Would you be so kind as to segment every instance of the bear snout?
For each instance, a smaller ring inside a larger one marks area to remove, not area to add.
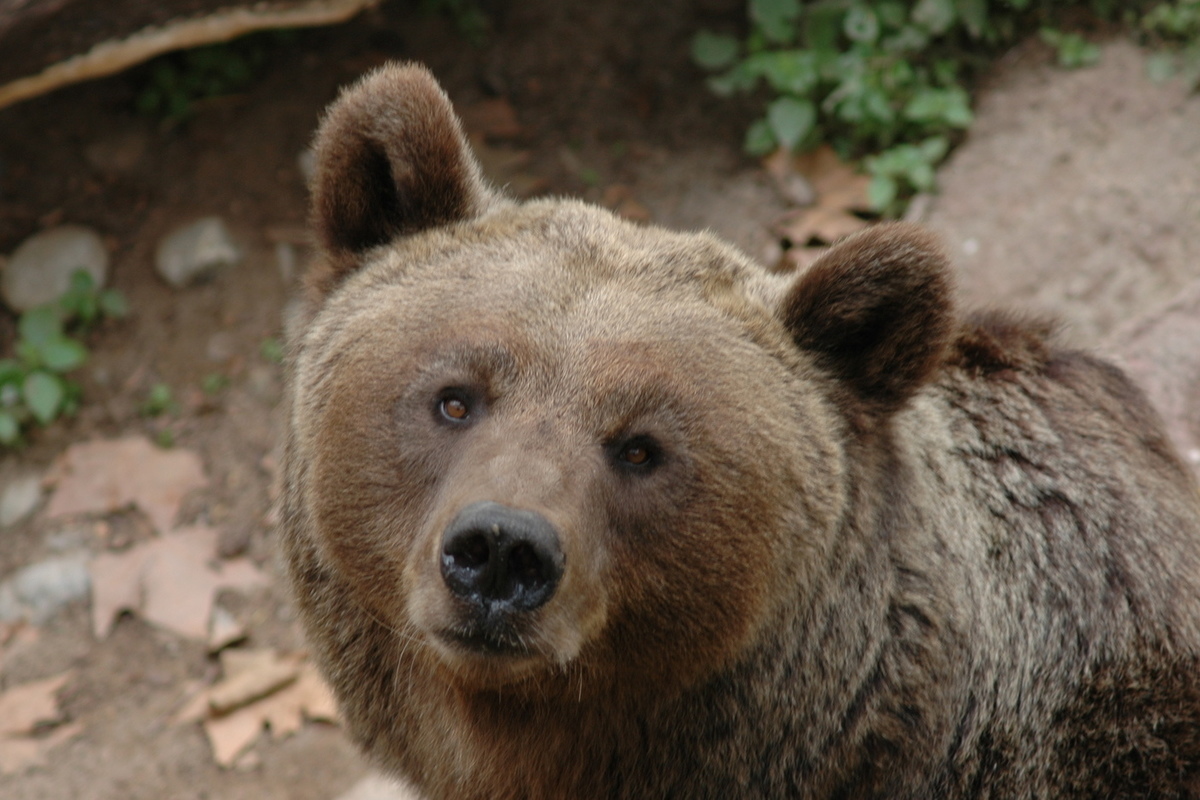
[[[495,502],[486,501],[471,504],[462,510],[443,533],[441,555],[441,574],[446,585],[454,596],[474,607],[485,616],[531,611],[544,605],[554,593],[562,576],[565,560],[557,531],[546,518],[535,512],[512,508]]]

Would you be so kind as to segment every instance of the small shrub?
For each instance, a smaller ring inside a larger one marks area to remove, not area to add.
[[[1190,42],[1191,51],[1179,44],[1170,63],[1160,63],[1159,72],[1183,71],[1192,63],[1200,80],[1200,0],[1173,0],[1157,4],[1096,0],[747,0],[749,34],[742,38],[702,31],[693,40],[692,56],[697,65],[713,73],[708,85],[719,95],[760,91],[765,97],[765,115],[750,126],[743,145],[748,153],[761,156],[780,147],[801,151],[827,142],[845,159],[861,159],[872,179],[871,196],[879,211],[894,215],[912,193],[932,189],[934,169],[973,121],[970,98],[971,81],[998,51],[1026,33],[1041,29],[1042,38],[1055,48],[1060,63],[1074,68],[1096,62],[1100,50],[1078,33],[1062,31],[1061,20],[1082,10],[1096,19],[1140,22],[1145,33],[1165,41]]]
[[[34,423],[46,426],[61,416],[73,414],[78,409],[81,393],[78,385],[67,375],[86,363],[89,353],[82,340],[93,327],[105,318],[120,318],[128,312],[124,297],[115,290],[97,290],[90,275],[81,269],[72,276],[69,289],[56,301],[27,311],[19,318],[13,356],[0,360],[0,445],[10,447],[19,443],[25,430]]]

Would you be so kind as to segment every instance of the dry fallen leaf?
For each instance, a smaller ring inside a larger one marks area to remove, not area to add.
[[[817,195],[817,203],[824,206],[841,208],[853,211],[868,212],[872,210],[868,197],[869,177],[856,171],[852,166],[841,160],[835,151],[829,146],[824,146],[794,157],[795,169],[807,178]]]
[[[56,694],[71,677],[69,672],[52,677],[19,685],[0,694],[0,736],[22,735],[32,733],[37,724],[58,721],[59,715],[58,704]]]
[[[268,728],[273,739],[281,739],[299,730],[305,719],[332,722],[337,720],[336,703],[328,687],[315,668],[298,656],[281,656],[271,650],[234,650],[222,651],[223,680],[191,696],[174,718],[177,723],[201,721],[212,748],[214,759],[221,767],[230,768],[243,765],[248,750],[261,735],[264,727]]]
[[[825,146],[785,160],[776,153],[764,163],[778,186],[786,180],[788,175],[801,175],[815,195],[815,203],[800,209],[789,211],[772,226],[775,234],[797,246],[804,246],[814,240],[830,244],[865,227],[868,223],[854,212],[871,212],[867,191],[870,181],[868,176],[860,174],[840,159],[832,148]]]
[[[49,752],[62,743],[80,734],[84,728],[80,722],[57,727],[43,737],[0,738],[0,774],[13,774],[35,766],[47,766]]]
[[[860,218],[843,210],[819,205],[814,207],[788,213],[773,225],[775,233],[791,242],[795,246],[805,246],[813,239],[830,244],[865,227],[868,223]]]
[[[267,584],[267,577],[246,559],[215,561],[217,530],[195,525],[136,546],[122,553],[103,553],[88,564],[92,582],[92,616],[95,635],[102,639],[107,636],[117,615],[124,610],[138,612],[145,620],[187,637],[204,640],[209,636],[213,605],[218,591],[224,588],[244,589]]]
[[[44,726],[62,721],[56,694],[72,675],[68,672],[49,678],[19,685],[0,694],[0,774],[11,774],[32,766],[46,764],[46,754],[54,747],[78,734],[83,729],[81,724],[62,725],[42,736],[34,736]]]
[[[109,513],[133,504],[143,511],[160,532],[171,530],[183,498],[189,492],[207,484],[200,458],[195,453],[181,449],[163,450],[144,437],[134,436],[121,439],[85,442],[72,445],[59,458],[45,480],[56,485],[47,507],[47,515],[52,519],[76,514]]]

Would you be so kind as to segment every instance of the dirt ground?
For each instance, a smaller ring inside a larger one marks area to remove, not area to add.
[[[711,227],[759,257],[771,250],[768,226],[784,209],[763,172],[737,151],[753,105],[716,100],[688,60],[688,39],[697,26],[736,28],[741,3],[728,0],[593,3],[535,0],[491,5],[496,30],[484,46],[467,45],[451,24],[393,2],[345,26],[305,34],[272,50],[264,76],[242,95],[205,102],[185,124],[165,125],[130,110],[143,72],[134,71],[0,111],[0,253],[8,253],[35,231],[64,221],[90,225],[104,234],[113,260],[112,283],[127,296],[132,314],[98,333],[82,377],[86,401],[79,416],[38,433],[27,449],[0,457],[0,487],[26,474],[41,474],[71,442],[169,430],[177,446],[201,453],[211,484],[185,502],[181,520],[217,526],[224,554],[244,553],[278,576],[269,516],[281,386],[279,366],[262,354],[264,341],[278,337],[295,273],[280,249],[306,257],[304,180],[298,163],[321,111],[342,84],[388,59],[416,59],[430,64],[477,134],[493,134],[482,146],[486,168],[513,192],[573,194],[628,209],[669,227]],[[1062,315],[1072,340],[1129,356],[1173,398],[1181,448],[1200,440],[1193,400],[1200,396],[1200,372],[1181,374],[1168,359],[1200,353],[1200,337],[1185,325],[1167,348],[1129,349],[1154,338],[1159,320],[1195,311],[1178,303],[1200,280],[1200,103],[1178,86],[1149,83],[1136,48],[1114,41],[1094,69],[1070,73],[1056,69],[1039,45],[1021,47],[1000,63],[981,95],[978,124],[942,172],[942,194],[923,207],[926,220],[943,235],[961,271],[964,298]],[[172,724],[188,681],[211,680],[216,666],[204,647],[127,615],[103,642],[93,637],[86,603],[79,601],[40,627],[36,640],[0,648],[0,690],[72,669],[72,677],[59,696],[66,719],[83,724],[82,733],[54,750],[46,767],[0,777],[0,795],[6,799],[275,798],[334,800],[369,770],[335,726],[311,724],[286,741],[258,743],[259,764],[240,771],[217,768],[199,725]],[[245,262],[192,289],[172,290],[153,272],[153,249],[165,232],[212,213],[225,218],[247,255]],[[303,648],[285,594],[277,586],[222,598],[248,628],[251,644],[289,651]],[[54,553],[65,526],[39,513],[0,534],[0,578]],[[151,536],[132,510],[90,522],[81,544],[97,553]],[[181,409],[150,419],[138,413],[153,384],[168,384]],[[515,110],[518,128],[499,131],[486,112],[498,98]],[[215,372],[230,384],[213,398],[199,388]],[[15,327],[0,314],[0,342],[7,351]]]

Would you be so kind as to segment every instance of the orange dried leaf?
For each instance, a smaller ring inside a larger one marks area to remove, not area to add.
[[[71,677],[71,673],[67,672],[53,677],[26,683],[12,688],[0,694],[0,736],[8,736],[32,733],[38,724],[58,721],[60,716],[56,694]]]
[[[46,736],[35,738],[0,738],[0,774],[14,774],[36,766],[46,766],[49,760],[48,755],[52,749],[82,732],[84,726],[80,723],[74,723],[56,728]]]
[[[773,231],[779,236],[786,239],[799,246],[805,246],[813,239],[830,244],[867,226],[867,222],[856,216],[843,210],[818,205],[813,207],[789,213],[779,220],[773,227]]]
[[[144,543],[119,554],[106,553],[94,558],[89,567],[93,583],[92,612],[94,629],[98,638],[104,638],[110,630],[115,616],[125,610],[140,613],[147,621],[190,638],[207,639],[215,596],[222,588],[251,588],[268,583],[266,576],[249,562],[241,559],[227,562],[215,562],[217,531],[204,527],[197,526],[178,530],[164,537]]]
[[[85,442],[69,446],[47,476],[47,482],[57,484],[46,509],[50,519],[79,514],[109,513],[133,504],[142,510],[161,533],[171,529],[185,495],[207,483],[199,456],[187,450],[162,450],[141,435],[122,439]]]
[[[842,161],[830,146],[822,146],[812,151],[796,156],[793,162],[793,167],[807,178],[817,196],[817,205],[850,211],[868,212],[872,210],[868,197],[869,177],[856,171],[854,167]]]
[[[54,747],[79,733],[83,729],[81,724],[60,726],[44,736],[32,735],[39,726],[58,722],[62,717],[56,694],[71,677],[71,672],[17,686],[0,694],[0,774],[12,774],[33,766],[45,765],[47,753]]]
[[[280,656],[270,650],[226,650],[220,655],[226,678],[214,686],[189,699],[174,718],[177,723],[202,719],[217,764],[228,769],[244,763],[248,748],[258,739],[264,727],[269,727],[273,739],[280,739],[298,731],[305,720],[336,721],[337,711],[332,693],[315,668],[297,656]]]

